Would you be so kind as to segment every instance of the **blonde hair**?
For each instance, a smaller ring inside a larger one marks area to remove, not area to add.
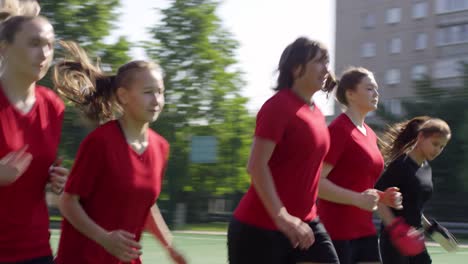
[[[0,0],[0,20],[4,20],[10,17],[15,16],[35,16],[39,15],[41,9],[39,3],[35,0]]]
[[[14,42],[14,38],[16,34],[21,28],[24,23],[31,21],[37,18],[43,19],[48,22],[46,18],[38,15],[40,11],[39,3],[35,0],[0,0],[0,42],[6,42],[10,44]]]

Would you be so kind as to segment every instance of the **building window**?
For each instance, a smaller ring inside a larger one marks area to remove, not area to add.
[[[395,98],[393,99],[388,99],[382,102],[386,110],[395,115],[401,115],[402,113],[402,107],[401,102],[399,99],[395,99]]]
[[[390,8],[392,9],[388,9],[386,13],[386,23],[389,24],[395,24],[400,22],[401,18],[401,8]]]
[[[428,70],[426,65],[418,64],[419,65],[414,65],[412,68],[411,75],[411,79],[414,80],[420,80],[424,79],[427,74]]]
[[[450,78],[452,78],[462,76],[462,67],[461,63],[463,62],[468,63],[468,57],[463,57],[465,58],[460,58],[446,59],[437,61],[434,65],[433,72],[433,77],[437,79]]]
[[[368,13],[364,13],[362,16],[362,27],[365,28],[369,29],[370,28],[374,28],[376,24],[376,18],[374,14]]]
[[[427,12],[428,6],[426,2],[418,2],[420,3],[416,3],[413,5],[412,14],[413,19],[419,19],[423,18],[427,16]]]
[[[391,99],[390,102],[390,110],[392,114],[399,115],[402,113],[401,101],[397,99]]]
[[[361,56],[367,58],[367,57],[371,57],[375,56],[376,52],[376,44],[372,42],[366,42],[368,43],[363,43],[361,49]]]
[[[468,24],[460,24],[462,25],[457,25],[440,28],[438,29],[437,34],[437,45],[441,46],[442,45],[446,45],[464,43],[468,42]]]
[[[415,49],[418,50],[422,50],[427,48],[427,34],[425,33],[418,33],[416,36],[415,45]]]
[[[457,11],[468,10],[468,0],[436,0],[435,5],[435,11],[437,14],[442,13],[453,12]]]
[[[389,53],[394,54],[400,53],[401,51],[401,39],[399,38],[393,38],[390,40],[389,47]]]
[[[387,71],[385,75],[385,80],[386,84],[392,85],[400,83],[400,70],[398,69],[391,69]]]

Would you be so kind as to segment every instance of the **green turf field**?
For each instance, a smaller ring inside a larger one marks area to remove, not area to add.
[[[175,244],[185,255],[189,263],[194,264],[220,264],[227,263],[226,242],[226,235],[220,235],[186,234],[181,234],[177,233],[175,236]],[[143,237],[143,254],[142,258],[144,263],[149,264],[167,264],[171,263],[159,246],[157,242],[149,235],[145,234]],[[447,253],[441,247],[430,246],[429,248],[434,264],[461,264],[468,263],[468,248],[462,247],[458,253]],[[56,248],[59,234],[58,231],[53,231],[51,241],[54,249]]]

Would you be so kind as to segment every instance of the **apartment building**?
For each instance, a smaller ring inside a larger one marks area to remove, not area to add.
[[[436,85],[449,89],[462,83],[460,61],[468,62],[468,0],[336,0],[336,22],[335,69],[338,75],[349,66],[363,66],[373,71],[380,87],[381,102],[395,114],[401,113],[400,99],[414,95],[413,82],[427,75],[433,79]]]

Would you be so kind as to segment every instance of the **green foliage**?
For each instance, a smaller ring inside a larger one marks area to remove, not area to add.
[[[102,63],[111,67],[110,71],[116,72],[120,66],[132,60],[128,54],[128,53],[132,45],[125,37],[120,37],[116,43],[112,44],[108,44],[104,45],[104,49],[102,50],[100,55],[100,59]]]
[[[41,9],[41,15],[47,17],[54,27],[56,39],[63,40],[70,40],[75,41],[86,50],[91,58],[95,61],[101,61],[104,70],[115,71],[121,65],[130,60],[128,55],[131,45],[124,37],[120,37],[116,43],[110,44],[104,43],[103,39],[110,35],[114,23],[118,18],[116,10],[120,4],[120,0],[91,0],[87,1],[69,0],[46,0],[40,1]],[[62,137],[59,154],[65,158],[65,165],[70,166],[81,141],[91,129],[85,126],[73,106],[67,103],[62,132]],[[42,85],[53,88],[49,72],[39,83]],[[56,49],[56,58],[61,58],[61,53],[60,49]]]
[[[174,202],[185,200],[191,202],[190,206],[202,209],[207,204],[206,199],[213,196],[245,191],[249,181],[245,169],[253,128],[253,119],[245,107],[247,99],[240,95],[240,90],[243,86],[242,74],[236,67],[235,50],[239,45],[221,25],[221,21],[215,13],[219,3],[215,1],[205,0],[174,0],[168,8],[161,11],[163,17],[161,23],[151,28],[153,41],[146,44],[146,50],[150,57],[160,63],[165,73],[166,99],[165,113],[155,124],[156,130],[165,136],[171,143],[171,155],[166,175],[168,197]],[[218,161],[214,164],[191,164],[189,160],[190,148],[190,139],[192,135],[216,135],[218,142]]]
[[[42,8],[40,14],[47,17],[53,25],[56,35],[61,39],[77,41],[90,52],[94,54],[104,47],[103,40],[113,28],[113,23],[118,16],[116,9],[120,4],[120,0],[89,0],[85,1],[75,0],[45,0],[40,2]]]

